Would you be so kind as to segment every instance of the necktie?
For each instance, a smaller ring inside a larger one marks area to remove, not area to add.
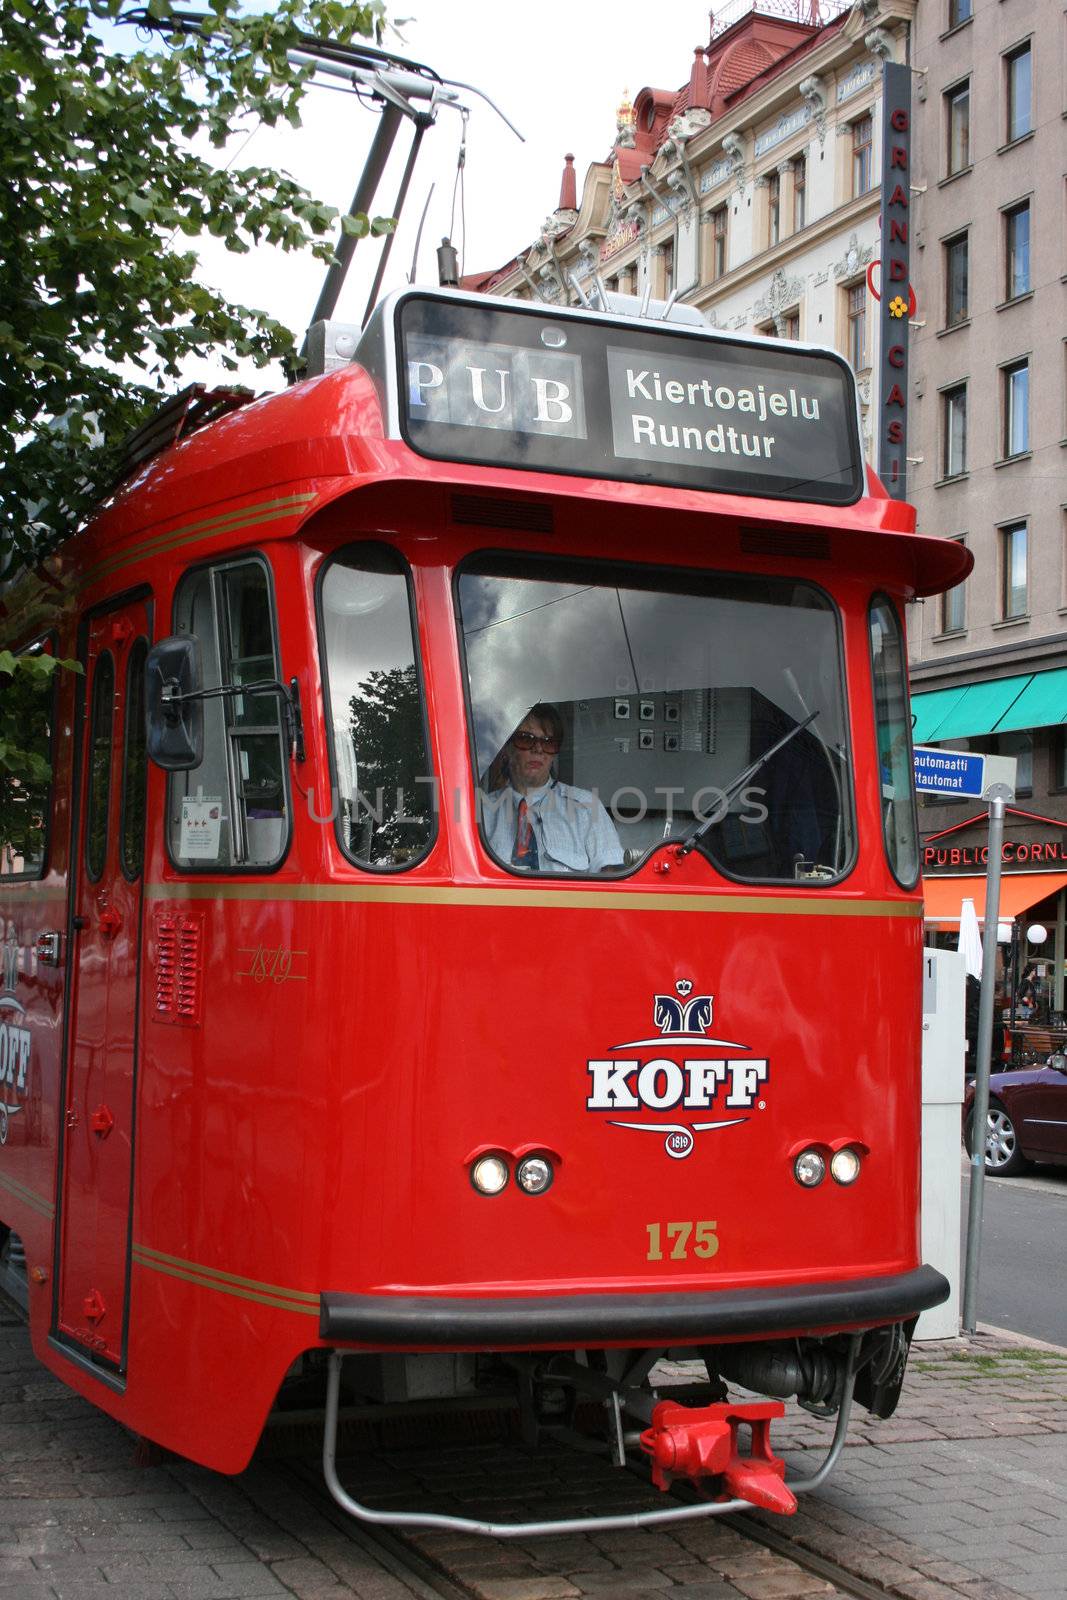
[[[538,847],[529,814],[529,810],[526,798],[521,798],[518,808],[515,843],[513,851],[512,863],[534,871],[538,868]]]

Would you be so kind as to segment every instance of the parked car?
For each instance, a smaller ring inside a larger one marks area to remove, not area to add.
[[[1032,1162],[1067,1165],[1067,1054],[1055,1053],[1044,1065],[995,1072],[991,1075],[985,1158],[985,1172],[1002,1177],[1017,1176]],[[974,1085],[972,1078],[967,1083],[964,1106],[966,1144],[971,1148]]]

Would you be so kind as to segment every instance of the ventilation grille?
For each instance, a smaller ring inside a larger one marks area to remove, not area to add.
[[[455,524],[525,530],[541,533],[553,533],[554,515],[551,505],[538,502],[513,500],[497,497],[458,494],[452,496],[452,517]]]
[[[826,533],[818,530],[795,529],[785,530],[769,528],[743,528],[739,536],[742,553],[816,560],[829,560],[831,555],[830,539]]]
[[[202,919],[188,914],[158,913],[155,920],[156,976],[155,1016],[157,1021],[191,1025],[199,1025],[202,970]]]

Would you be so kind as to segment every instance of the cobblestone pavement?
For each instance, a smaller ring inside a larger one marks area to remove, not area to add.
[[[300,1600],[428,1600],[443,1593],[475,1600],[560,1600],[677,1594],[677,1600],[789,1600],[842,1593],[826,1576],[742,1536],[737,1526],[760,1523],[789,1540],[801,1563],[810,1554],[830,1560],[896,1600],[1063,1600],[1067,1585],[1067,1356],[988,1335],[916,1348],[900,1412],[890,1423],[859,1422],[835,1476],[789,1520],[753,1513],[729,1526],[712,1521],[658,1531],[507,1542],[428,1533],[411,1536],[425,1564],[423,1578],[343,1516],[323,1490],[315,1466],[295,1453],[262,1452],[242,1476],[226,1479],[171,1457],[138,1467],[132,1436],[67,1390],[33,1361],[25,1328],[0,1314],[0,1600],[215,1600],[294,1595]],[[456,1445],[441,1441],[389,1452],[388,1460],[367,1452],[341,1462],[341,1477],[350,1491],[386,1508],[428,1503],[473,1514],[559,1516],[664,1504],[652,1490],[594,1459],[560,1449],[529,1455],[495,1442]],[[802,1415],[789,1417],[777,1445],[800,1472],[825,1443],[825,1427]]]

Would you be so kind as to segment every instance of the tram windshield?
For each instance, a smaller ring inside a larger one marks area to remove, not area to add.
[[[712,575],[705,578],[495,556],[467,564],[458,584],[483,840],[496,859],[511,870],[555,875],[627,872],[664,841],[691,836],[722,874],[743,881],[808,881],[815,887],[838,878],[852,861],[854,836],[843,667],[837,615],[828,597],[809,583]]]

